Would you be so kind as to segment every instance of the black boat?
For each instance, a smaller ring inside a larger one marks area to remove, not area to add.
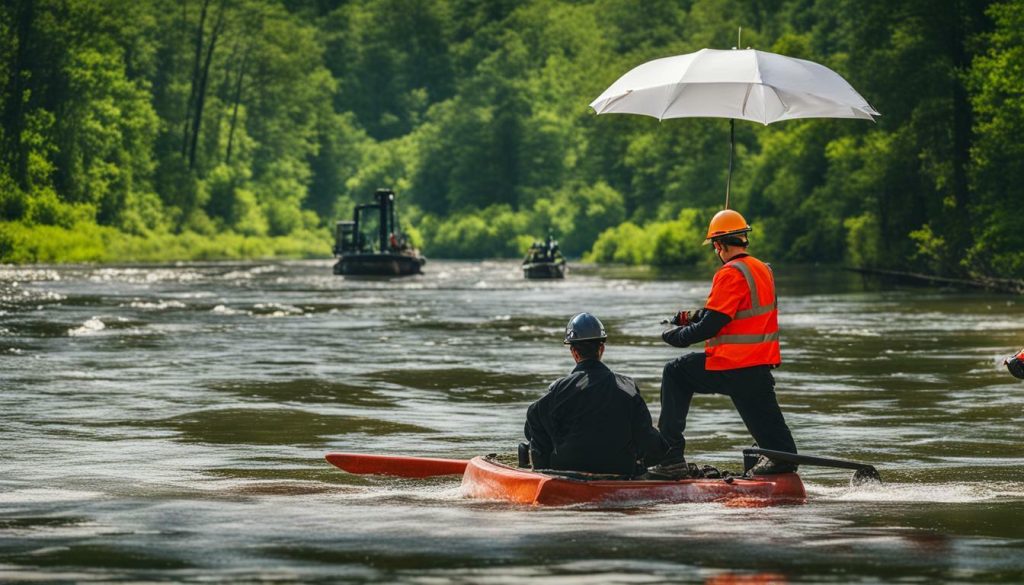
[[[426,261],[400,230],[395,213],[395,193],[389,189],[378,189],[374,195],[376,203],[359,205],[354,209],[352,221],[338,221],[336,227],[334,253],[339,259],[333,268],[334,275],[401,276],[419,274]]]
[[[560,279],[565,278],[567,264],[559,249],[557,241],[549,235],[546,242],[533,242],[522,264],[524,277],[528,279]]]
[[[565,278],[566,268],[566,263],[564,259],[559,262],[536,262],[523,265],[524,276],[528,279],[561,279]]]

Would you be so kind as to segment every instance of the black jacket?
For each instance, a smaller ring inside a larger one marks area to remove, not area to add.
[[[628,475],[636,474],[638,459],[645,465],[653,465],[661,459],[667,447],[659,432],[653,427],[650,413],[634,381],[630,378],[613,372],[597,359],[580,362],[569,375],[551,384],[546,395],[530,406],[527,412],[525,434],[531,445],[534,468],[542,468]]]

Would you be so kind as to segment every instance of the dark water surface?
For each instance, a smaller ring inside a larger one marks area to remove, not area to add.
[[[717,504],[662,504],[625,509],[535,508],[461,499],[457,479],[418,481],[349,476],[323,462],[325,451],[346,451],[463,457],[511,449],[520,438],[526,405],[573,365],[559,338],[566,319],[580,309],[595,312],[611,330],[606,362],[637,378],[656,416],[661,367],[681,351],[661,344],[659,320],[678,308],[700,306],[710,281],[696,273],[655,280],[648,273],[575,270],[565,282],[523,282],[515,263],[430,263],[425,276],[402,280],[348,280],[331,275],[328,261],[142,267],[0,267],[0,581],[317,581],[449,583],[873,582],[1024,581],[1024,385],[1008,376],[1000,359],[1024,343],[1024,302],[1009,297],[868,287],[855,275],[809,267],[778,266],[784,366],[776,371],[780,400],[802,452],[877,463],[886,485],[851,489],[845,471],[805,468],[810,501],[804,506],[740,509]],[[727,398],[697,397],[690,416],[688,451],[696,461],[739,469],[739,451],[751,441]]]

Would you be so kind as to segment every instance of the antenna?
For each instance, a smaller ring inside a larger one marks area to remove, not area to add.
[[[742,47],[741,39],[742,31],[742,27],[738,27],[737,40],[737,48]]]

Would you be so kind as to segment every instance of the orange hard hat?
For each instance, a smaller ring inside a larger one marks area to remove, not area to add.
[[[752,229],[747,223],[741,214],[733,210],[727,209],[715,214],[710,223],[704,244],[710,243],[713,239],[726,236],[750,232]]]

